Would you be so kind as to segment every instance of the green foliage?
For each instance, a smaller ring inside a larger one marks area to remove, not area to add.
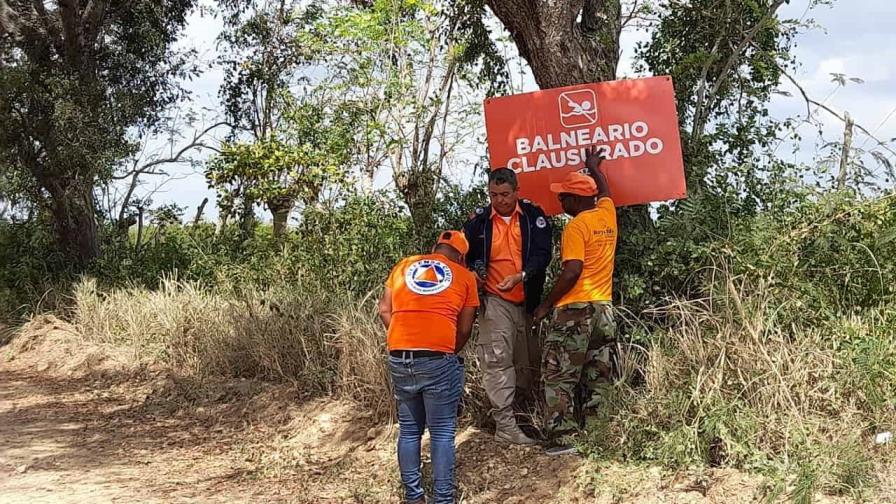
[[[440,231],[448,228],[459,229],[472,209],[483,202],[484,194],[481,187],[465,190],[450,184],[435,205],[440,216],[426,232],[424,241],[417,241],[413,223],[405,208],[391,194],[351,195],[336,203],[309,206],[303,210],[298,228],[291,229],[279,244],[270,225],[260,225],[247,239],[234,226],[225,226],[218,230],[213,224],[180,225],[180,208],[168,206],[155,212],[153,225],[145,229],[145,244],[138,250],[130,243],[109,239],[104,255],[87,271],[105,289],[128,285],[157,288],[162,280],[171,276],[208,287],[224,283],[232,285],[274,285],[304,282],[311,278],[322,286],[361,297],[379,288],[393,265],[403,256],[428,252]],[[62,297],[68,290],[56,283],[73,281],[76,276],[62,255],[53,252],[51,237],[38,222],[13,224],[0,222],[0,318],[25,314],[30,303],[35,303],[53,286]]]
[[[390,168],[395,188],[414,218],[414,231],[421,239],[433,225],[434,203],[442,189],[444,168],[461,148],[478,149],[482,147],[470,144],[469,127],[479,112],[479,106],[464,99],[464,92],[476,90],[486,85],[482,76],[472,69],[481,58],[467,53],[468,39],[460,39],[456,28],[462,17],[453,12],[451,2],[425,1],[377,1],[362,6],[354,5],[330,9],[319,21],[297,35],[297,44],[306,49],[320,69],[320,81],[315,88],[337,98],[352,113],[356,127],[354,161],[360,169],[362,181],[368,189],[380,169]]]
[[[290,250],[298,262],[319,273],[328,284],[362,294],[381,285],[392,266],[404,255],[418,248],[413,245],[413,224],[401,207],[385,198],[364,196],[351,199],[338,209],[310,209],[306,211],[295,237],[295,247]]]
[[[683,286],[676,297],[632,322],[627,364],[633,382],[619,384],[618,396],[608,401],[614,408],[602,411],[586,444],[595,455],[656,462],[673,467],[721,464],[759,470],[780,482],[779,495],[786,488],[792,499],[806,501],[819,491],[858,496],[875,484],[869,434],[892,429],[896,394],[896,290],[886,279],[896,274],[896,251],[891,237],[896,226],[896,197],[893,193],[866,201],[847,193],[808,198],[784,212],[766,212],[754,217],[729,217],[728,233],[707,240],[709,244],[694,251],[687,290]]]
[[[616,279],[621,301],[637,312],[670,296],[700,294],[696,279],[703,268],[715,266],[719,258],[717,244],[733,238],[737,224],[765,211],[771,218],[797,211],[801,204],[811,204],[812,194],[804,182],[808,169],[781,160],[775,153],[782,139],[794,134],[794,122],[770,118],[767,106],[785,70],[794,64],[790,53],[795,35],[802,26],[797,20],[781,19],[775,10],[781,3],[775,0],[753,0],[745,2],[723,2],[703,0],[694,2],[667,2],[657,9],[661,19],[650,40],[637,49],[642,71],[673,76],[683,145],[689,199],[657,206],[655,219],[648,219],[644,210],[627,209],[620,213],[621,228]]]
[[[486,96],[495,96],[503,94],[510,90],[510,77],[507,62],[496,42],[493,32],[485,23],[486,10],[484,0],[462,0],[452,2],[447,15],[452,20],[453,34],[448,34],[456,39],[457,45],[456,55],[463,75],[472,82],[477,81],[479,85],[486,87]]]
[[[33,204],[50,208],[61,249],[83,265],[98,255],[92,190],[97,182],[109,178],[116,163],[134,151],[133,132],[153,128],[162,110],[176,101],[183,93],[174,78],[192,75],[191,54],[175,51],[175,42],[195,1],[183,0],[165,2],[102,0],[70,9],[55,2],[4,2],[4,32],[0,37],[0,157],[4,190],[20,190]]]
[[[264,202],[273,212],[283,208],[289,210],[298,201],[305,203],[314,203],[326,183],[339,180],[345,173],[345,164],[348,159],[348,125],[337,118],[331,117],[322,106],[308,103],[289,109],[287,123],[280,135],[258,140],[252,143],[238,142],[224,143],[220,153],[209,162],[206,175],[210,187],[217,189],[219,195],[218,204],[222,211],[229,214],[234,211],[238,202],[250,206]]]
[[[224,18],[225,29],[220,36],[223,47],[224,84],[221,89],[221,96],[226,112],[235,127],[250,131],[255,139],[263,139],[278,133],[278,124],[282,107],[294,101],[295,95],[291,88],[301,76],[307,62],[304,49],[293,41],[297,33],[322,14],[318,6],[313,4],[304,10],[296,1],[266,2],[224,0],[218,3]]]
[[[46,309],[54,308],[54,300],[45,298],[46,294],[54,288],[58,282],[66,280],[68,265],[65,257],[56,247],[52,236],[46,223],[36,220],[12,223],[0,220],[0,321],[12,320],[27,314],[39,305]]]

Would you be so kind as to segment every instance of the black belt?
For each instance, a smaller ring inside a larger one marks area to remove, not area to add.
[[[440,356],[450,355],[449,353],[437,351],[425,350],[393,350],[389,352],[390,356],[401,358],[405,358],[409,357],[413,358],[430,357],[442,357]]]

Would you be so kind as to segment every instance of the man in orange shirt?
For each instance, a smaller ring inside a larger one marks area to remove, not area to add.
[[[600,406],[612,378],[612,349],[615,342],[615,325],[612,312],[612,281],[617,233],[616,213],[605,178],[599,168],[601,160],[594,149],[590,149],[585,164],[591,176],[576,172],[570,173],[562,184],[551,184],[551,190],[557,193],[565,212],[573,217],[563,230],[561,246],[562,270],[553,288],[545,300],[535,311],[536,320],[544,319],[555,307],[556,312],[545,340],[543,368],[546,408],[545,430],[549,439],[555,441],[564,434],[576,431],[583,424],[585,409]],[[548,452],[556,454],[573,452],[573,448],[559,443]],[[581,414],[578,419],[574,413],[577,409]]]
[[[493,408],[492,415],[496,424],[495,438],[501,441],[519,444],[535,444],[534,440],[525,435],[516,423],[513,406],[522,396],[531,395],[537,379],[540,353],[537,342],[530,334],[531,314],[540,301],[552,250],[552,231],[543,211],[529,201],[519,199],[519,187],[515,172],[506,167],[490,171],[488,186],[490,205],[476,210],[464,227],[464,233],[472,246],[466,262],[478,275],[485,292],[476,351],[483,371],[483,384]]]
[[[429,427],[433,473],[434,503],[455,503],[455,440],[457,407],[462,393],[464,378],[463,360],[457,356],[469,339],[479,303],[476,278],[464,265],[464,257],[470,246],[460,231],[446,231],[441,234],[432,254],[408,257],[399,262],[390,273],[379,306],[380,317],[387,330],[387,347],[390,355],[389,366],[397,407],[400,430],[397,447],[400,470],[406,501],[411,504],[422,504],[426,502],[422,483],[420,445],[424,428]]]

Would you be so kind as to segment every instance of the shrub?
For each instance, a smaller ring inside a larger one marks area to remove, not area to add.
[[[896,208],[889,197],[865,202],[839,196],[809,204],[790,215],[762,216],[738,223],[731,239],[712,243],[714,266],[703,269],[694,290],[702,296],[674,301],[646,313],[639,325],[629,324],[633,337],[647,352],[628,351],[628,375],[598,419],[586,444],[593,453],[657,462],[674,467],[693,464],[728,465],[766,471],[779,477],[797,500],[818,490],[856,495],[873,482],[873,454],[869,447],[873,433],[896,428],[896,304],[891,283],[880,281],[894,274],[896,251],[890,237],[896,230]]]

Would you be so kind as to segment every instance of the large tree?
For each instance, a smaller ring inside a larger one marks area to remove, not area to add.
[[[6,173],[26,174],[33,182],[34,197],[40,209],[51,214],[60,247],[75,263],[84,265],[100,254],[94,187],[98,181],[109,177],[118,162],[133,152],[132,132],[153,127],[160,111],[176,100],[181,92],[174,79],[189,70],[186,53],[175,53],[173,45],[195,0],[0,0],[0,165]]]
[[[777,54],[777,42],[786,32],[781,26],[776,13],[787,0],[751,0],[747,1],[711,0],[646,2],[639,0],[484,0],[486,4],[509,32],[521,56],[527,61],[540,88],[549,88],[615,79],[621,50],[619,42],[622,30],[632,22],[645,20],[652,25],[653,38],[647,55],[650,69],[676,74],[679,66],[687,67],[687,81],[679,84],[679,103],[687,108],[686,114],[695,122],[691,132],[702,136],[707,122],[720,107],[729,90],[735,87],[730,83],[763,65],[773,65],[776,61],[760,61],[771,51]],[[477,0],[467,0],[467,4],[476,4]]]
[[[303,48],[295,42],[296,32],[315,20],[322,13],[315,4],[305,8],[299,0],[223,0],[218,3],[225,27],[220,37],[225,75],[220,92],[227,117],[232,126],[231,142],[207,174],[211,185],[219,191],[219,204],[225,224],[233,215],[238,215],[242,230],[247,233],[254,218],[254,206],[266,203],[278,225],[287,218],[297,198],[256,191],[261,173],[254,171],[265,165],[263,178],[282,179],[282,175],[294,169],[292,157],[284,154],[295,147],[283,142],[287,112],[295,107],[302,95],[308,67]],[[260,202],[252,196],[265,196]],[[253,156],[257,161],[247,163]],[[248,165],[259,165],[254,170]]]
[[[339,179],[348,164],[351,133],[349,121],[329,104],[306,98],[305,103],[295,103],[282,111],[283,119],[277,131],[264,139],[247,142],[227,142],[207,166],[206,175],[209,185],[218,192],[218,204],[224,214],[229,214],[240,204],[254,205],[263,203],[272,214],[274,235],[278,241],[284,238],[289,216],[297,203],[310,204],[316,203],[326,183]]]
[[[510,33],[521,55],[528,63],[540,88],[549,88],[614,79],[619,58],[619,39],[624,21],[621,0],[488,0],[486,3]]]

